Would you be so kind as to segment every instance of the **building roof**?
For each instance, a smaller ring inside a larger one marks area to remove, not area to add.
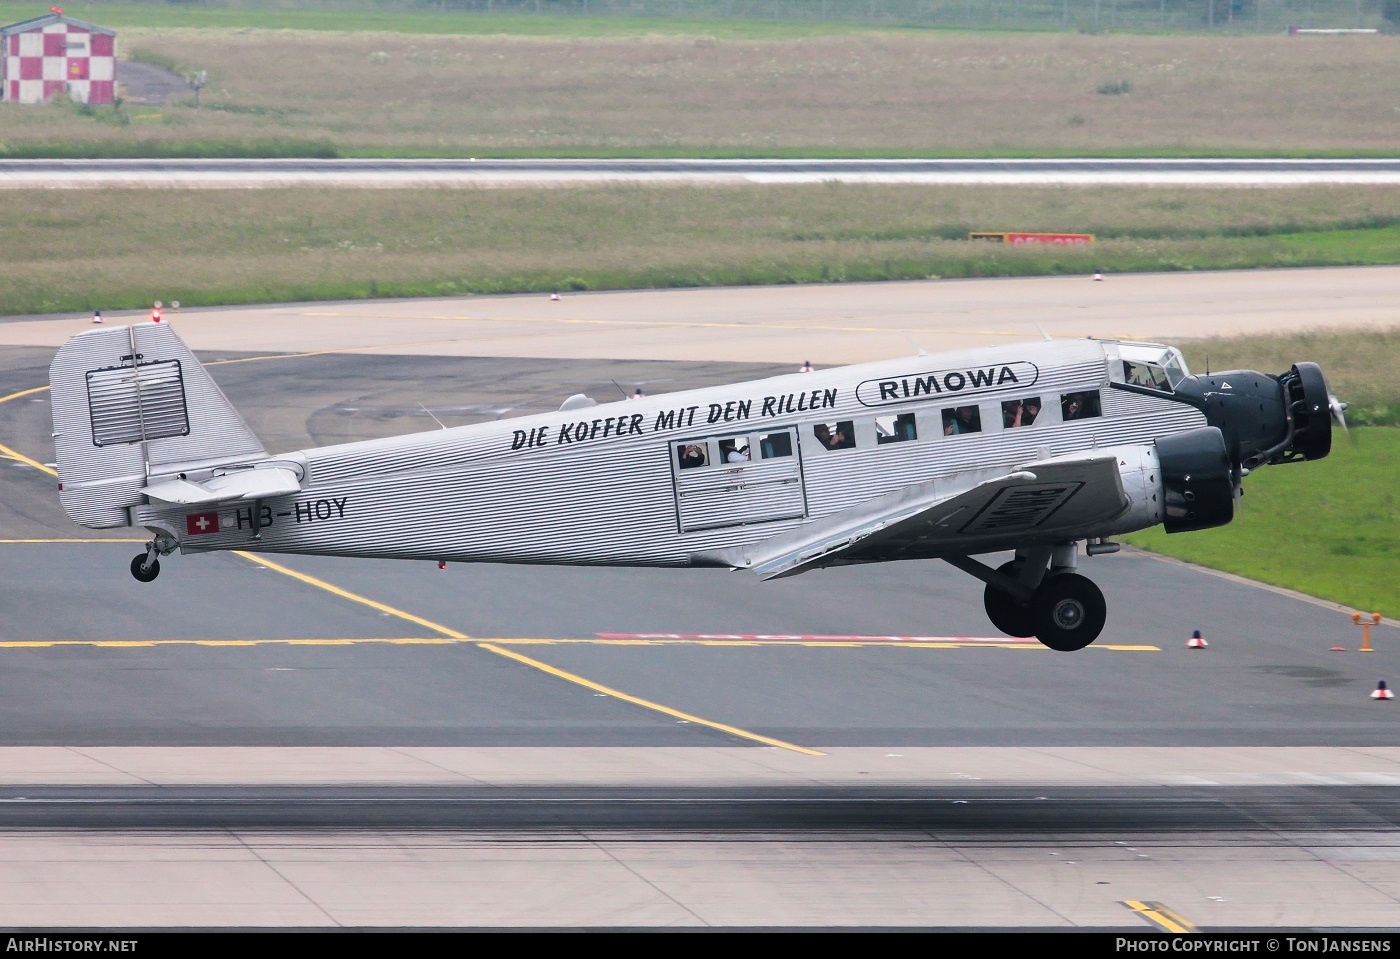
[[[75,26],[92,33],[115,36],[115,31],[91,23],[66,16],[60,13],[49,13],[31,19],[0,27],[0,36],[26,32],[56,23],[65,23],[71,26]]]

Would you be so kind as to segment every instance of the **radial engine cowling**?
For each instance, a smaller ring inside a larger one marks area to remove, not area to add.
[[[1172,533],[1211,528],[1227,524],[1234,518],[1235,480],[1224,437],[1220,429],[1208,426],[1156,440],[1156,446],[1160,464],[1164,503],[1163,522],[1166,532]]]
[[[1281,378],[1293,424],[1293,431],[1285,454],[1279,461],[1290,459],[1316,460],[1327,456],[1331,449],[1333,417],[1341,415],[1332,410],[1335,400],[1331,395],[1320,367],[1316,363],[1300,362]]]

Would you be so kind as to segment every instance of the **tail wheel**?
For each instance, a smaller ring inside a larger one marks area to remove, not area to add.
[[[1031,605],[1018,602],[1009,595],[988,583],[984,590],[984,607],[991,622],[1001,632],[1014,637],[1029,637],[1036,634],[1036,627]],[[1019,575],[1019,569],[1013,560],[1004,564],[996,571],[1013,579]]]
[[[130,565],[131,574],[140,582],[147,583],[155,580],[160,573],[160,566],[158,558],[151,558],[149,568],[146,564],[148,554],[144,552],[134,557]]]
[[[1064,573],[1046,578],[1033,597],[1030,607],[1035,626],[1035,635],[1045,646],[1058,651],[1074,651],[1084,648],[1097,638],[1106,622],[1106,605],[1102,592],[1091,580],[1074,573]]]

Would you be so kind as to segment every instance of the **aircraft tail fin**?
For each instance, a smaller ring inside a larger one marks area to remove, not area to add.
[[[154,323],[125,327],[107,327],[76,335],[60,348],[50,368],[54,438],[62,505],[73,522],[93,528],[131,526],[130,508],[146,503],[146,488],[155,482],[207,476],[225,466],[247,464],[267,457],[266,450],[192,352],[168,324]]]

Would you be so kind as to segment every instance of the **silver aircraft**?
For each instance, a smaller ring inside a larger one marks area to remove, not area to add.
[[[1243,370],[1192,376],[1176,348],[1094,339],[1039,342],[911,357],[602,404],[577,394],[548,414],[270,455],[169,323],[154,322],[80,333],[58,351],[50,374],[61,503],[74,522],[91,528],[144,527],[153,537],[129,567],[140,582],[157,578],[161,555],[229,549],[436,561],[732,568],[769,580],[831,565],[939,558],[983,581],[985,610],[996,628],[1062,650],[1082,649],[1099,635],[1107,616],[1102,591],[1076,571],[1081,542],[1088,556],[1116,552],[1114,536],[1162,524],[1170,534],[1230,523],[1243,477],[1261,465],[1324,458],[1342,411],[1316,364],[1301,362],[1279,376]],[[1007,551],[1015,558],[994,568],[974,557]]]

